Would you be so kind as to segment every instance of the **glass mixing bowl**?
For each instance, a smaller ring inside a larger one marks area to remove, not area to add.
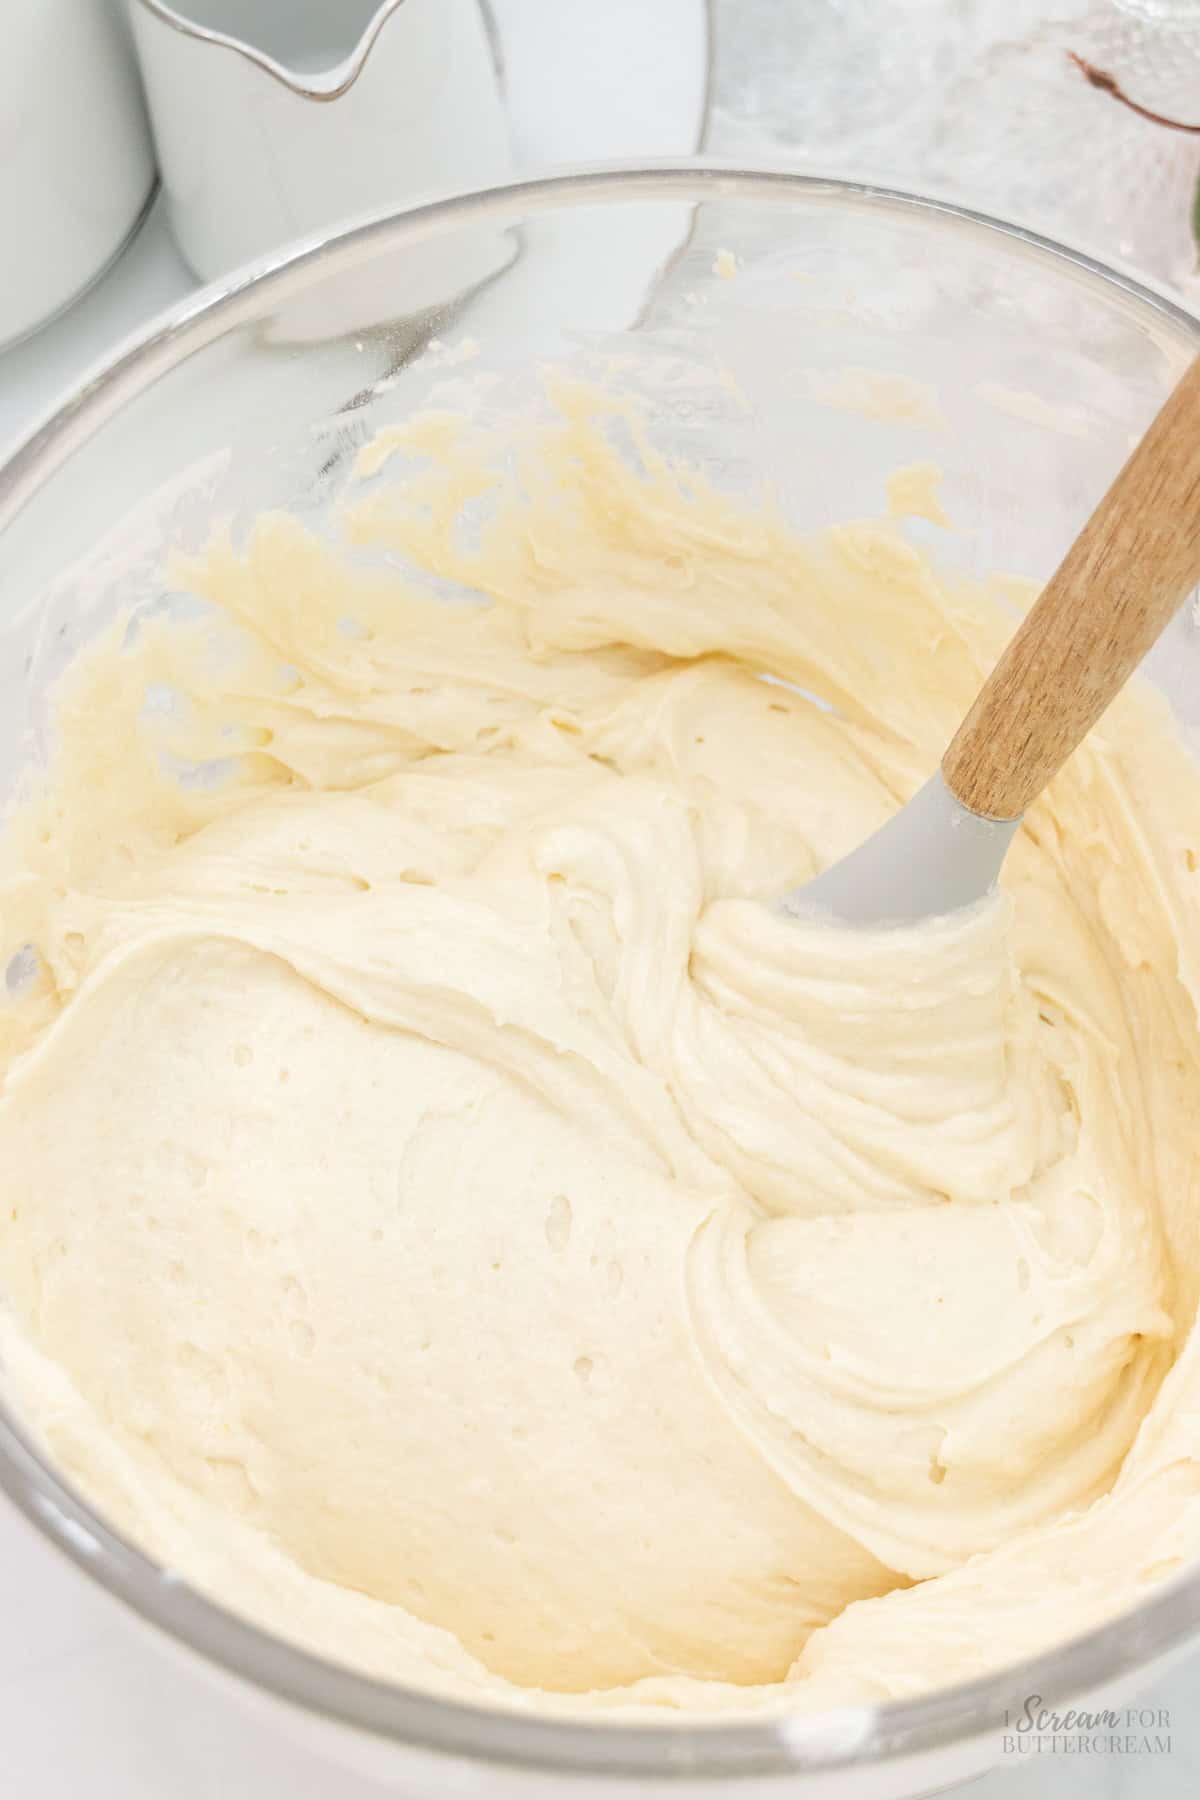
[[[748,490],[769,479],[783,508],[802,526],[879,513],[886,476],[901,463],[934,460],[947,470],[943,498],[955,527],[941,556],[968,570],[1045,576],[1200,342],[1200,322],[1135,281],[1026,233],[945,205],[848,183],[697,163],[557,175],[372,221],[259,263],[174,309],[84,385],[0,470],[0,768],[8,779],[45,747],[47,688],[75,650],[119,609],[161,593],[164,545],[198,543],[215,517],[242,519],[275,502],[317,515],[335,496],[357,449],[379,427],[428,402],[491,412],[531,404],[539,361],[603,372],[648,397],[658,441],[728,487]],[[916,1699],[754,1724],[564,1723],[457,1703],[372,1681],[273,1638],[156,1567],[61,1480],[13,1416],[0,1417],[0,1485],[50,1540],[157,1631],[402,1793],[524,1794],[578,1782],[598,1794],[667,1785],[686,1793],[909,1795],[967,1776],[996,1757],[1003,1716],[1036,1692],[1056,1706],[1106,1699],[1160,1667],[1200,1632],[1200,1570],[1156,1591],[1133,1613],[1021,1665]],[[1187,607],[1149,664],[1189,725],[1200,711],[1200,651]]]

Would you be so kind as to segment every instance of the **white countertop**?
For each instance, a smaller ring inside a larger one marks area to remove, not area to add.
[[[8,1507],[0,1502],[0,1794],[22,1800],[311,1800],[370,1800],[386,1790],[325,1765],[186,1668],[170,1661]],[[655,0],[653,31],[641,0],[607,0],[602,13],[591,0],[494,0],[505,44],[518,151],[524,166],[618,155],[685,153],[696,145],[695,97],[705,72],[671,48],[700,41],[694,27],[700,0]],[[0,446],[20,436],[121,339],[196,285],[172,244],[160,200],[124,257],[81,302],[35,337],[0,356]],[[1180,1665],[1145,1698],[1146,1705],[1171,1711],[1171,1753],[1154,1756],[1016,1759],[970,1786],[974,1800],[1183,1800],[1200,1790],[1200,1654]]]

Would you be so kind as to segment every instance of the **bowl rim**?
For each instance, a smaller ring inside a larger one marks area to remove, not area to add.
[[[661,1781],[772,1778],[913,1758],[995,1734],[1014,1698],[1048,1692],[1056,1706],[1165,1661],[1200,1630],[1200,1569],[1174,1577],[1128,1613],[1027,1659],[918,1697],[726,1722],[695,1719],[566,1718],[454,1698],[365,1675],[266,1631],[181,1580],[109,1525],[54,1468],[0,1399],[0,1490],[61,1553],[150,1627],[211,1666],[295,1710],[400,1749],[559,1777],[582,1774]],[[8,455],[0,471],[0,532],[77,449],[167,370],[261,310],[264,294],[281,299],[306,287],[313,266],[332,256],[344,268],[412,235],[428,236],[503,214],[523,216],[578,202],[795,198],[897,215],[921,215],[1020,246],[1045,264],[1114,289],[1200,344],[1200,319],[1169,294],[1139,277],[1025,227],[946,199],[787,166],[702,156],[586,164],[363,218],[261,257],[169,307],[111,351]]]

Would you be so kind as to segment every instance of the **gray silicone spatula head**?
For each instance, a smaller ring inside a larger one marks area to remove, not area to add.
[[[783,910],[796,914],[826,913],[846,923],[860,925],[909,923],[973,904],[995,887],[1005,854],[1020,820],[994,821],[970,812],[949,790],[939,770],[904,808],[848,855],[782,901]]]
[[[1174,390],[1005,650],[943,758],[941,768],[897,815],[847,857],[781,901],[792,914],[824,913],[856,925],[909,923],[978,902],[994,887],[1007,849],[1027,807],[1056,773],[1118,692],[1200,577],[1200,360]]]

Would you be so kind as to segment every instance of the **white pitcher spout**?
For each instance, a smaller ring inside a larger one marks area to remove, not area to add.
[[[289,5],[278,0],[188,0],[186,13],[162,0],[136,0],[140,5],[171,29],[242,56],[301,97],[325,102],[343,96],[360,76],[386,21],[406,0],[339,0],[334,6],[314,0]]]

